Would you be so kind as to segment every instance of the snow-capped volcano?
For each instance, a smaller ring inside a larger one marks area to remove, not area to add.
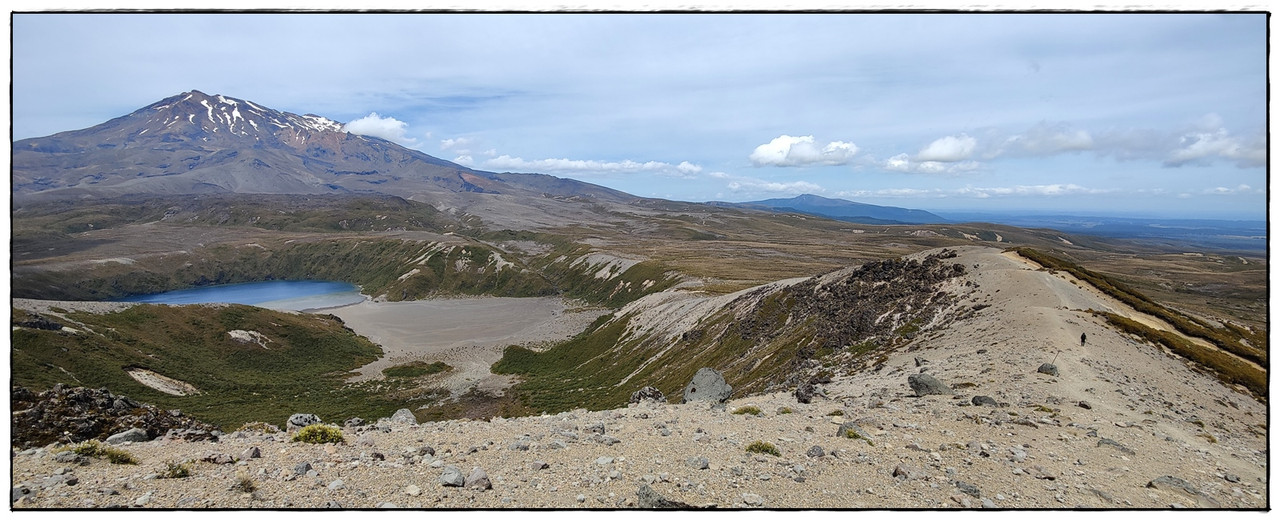
[[[626,194],[587,183],[535,174],[500,174],[476,171],[379,138],[344,132],[342,123],[314,114],[301,115],[274,110],[246,100],[192,90],[165,99],[90,128],[18,141],[13,144],[13,193],[15,201],[33,198],[107,197],[146,194],[249,193],[291,194],[378,193],[413,198],[441,206],[464,206],[466,201],[452,194],[496,194],[526,197],[569,196],[624,201],[635,199]]]

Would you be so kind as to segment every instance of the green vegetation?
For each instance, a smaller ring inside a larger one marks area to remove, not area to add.
[[[841,409],[837,409],[828,413],[827,416],[843,416],[845,412]]]
[[[745,407],[740,407],[731,412],[732,414],[739,415],[745,415],[747,414],[757,416],[761,415],[762,411],[758,407],[752,406],[743,406]]]
[[[788,407],[783,407],[778,409],[777,414],[780,415],[786,414],[790,414],[794,413],[794,410]]]
[[[1181,333],[1206,340],[1223,350],[1265,366],[1269,355],[1264,349],[1245,345],[1244,340],[1255,346],[1267,346],[1265,341],[1260,342],[1257,334],[1239,326],[1230,324],[1222,328],[1216,328],[1199,319],[1177,312],[1155,302],[1124,284],[1109,277],[1089,270],[1074,263],[1048,255],[1030,248],[1023,247],[1012,249],[1020,255],[1049,269],[1065,271],[1139,311],[1156,317],[1170,324]]]
[[[161,479],[177,479],[189,477],[191,474],[190,468],[184,463],[166,462],[166,466],[165,470],[158,474]]]
[[[773,444],[762,441],[755,441],[748,445],[745,450],[750,453],[763,454],[769,454],[775,456],[780,456],[781,454],[779,450]]]
[[[12,383],[36,390],[47,389],[56,384],[101,388],[167,409],[176,409],[226,430],[250,422],[282,423],[291,412],[308,411],[325,418],[388,417],[398,408],[423,406],[429,402],[408,403],[388,397],[390,383],[346,385],[347,372],[378,359],[382,351],[375,345],[345,328],[338,319],[325,315],[295,314],[237,305],[219,307],[138,305],[119,312],[103,314],[73,313],[54,318],[81,331],[75,334],[24,328],[11,331]],[[200,393],[177,397],[140,384],[125,372],[130,368],[142,368],[193,385]],[[233,329],[254,330],[271,340],[271,350],[233,341],[226,332]],[[24,316],[15,309],[13,317]]]
[[[433,362],[429,364],[421,361],[415,361],[410,363],[393,366],[382,370],[382,373],[389,378],[413,378],[450,371],[454,367],[439,361]]]
[[[335,426],[319,424],[314,424],[304,427],[294,434],[292,441],[312,444],[341,443],[344,441],[341,429]]]
[[[100,443],[96,440],[90,440],[68,449],[78,455],[96,458],[104,458],[114,464],[137,464],[136,460],[131,454],[126,451]]]
[[[1268,384],[1266,371],[1227,353],[1195,344],[1173,333],[1154,329],[1124,317],[1109,312],[1094,312],[1122,331],[1132,334],[1158,345],[1163,345],[1178,355],[1193,361],[1225,383],[1242,385],[1260,399],[1266,400]]]
[[[250,477],[243,475],[239,475],[231,488],[232,491],[247,493],[251,493],[257,490],[257,485]]]

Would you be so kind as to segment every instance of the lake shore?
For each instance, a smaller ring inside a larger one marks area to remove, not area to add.
[[[510,345],[535,345],[566,340],[582,331],[593,321],[608,311],[601,308],[576,308],[562,298],[471,297],[397,302],[367,300],[353,305],[326,309],[325,312],[340,317],[353,331],[382,346],[384,354],[379,360],[355,370],[354,382],[382,378],[382,369],[413,361],[443,362],[456,368],[443,378],[443,385],[456,395],[475,387],[484,392],[499,393],[512,383],[509,377],[491,374],[489,367],[501,358],[503,350]]]

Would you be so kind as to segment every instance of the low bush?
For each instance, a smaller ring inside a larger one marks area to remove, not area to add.
[[[167,462],[165,470],[159,474],[159,478],[172,479],[176,479],[189,477],[191,474],[190,469],[186,464],[170,462]]]
[[[69,450],[79,455],[97,458],[104,458],[114,464],[136,464],[137,462],[133,455],[121,449],[104,445],[96,440],[89,440]]]
[[[745,450],[750,453],[765,454],[770,454],[774,456],[780,456],[780,452],[773,444],[762,441],[755,441],[748,445]]]
[[[740,407],[734,410],[731,414],[740,415],[749,414],[759,416],[762,412],[758,407],[752,406],[743,406],[745,407]]]
[[[335,443],[339,443],[343,442],[343,434],[339,428],[331,425],[313,424],[302,428],[292,437],[293,441],[314,444]]]

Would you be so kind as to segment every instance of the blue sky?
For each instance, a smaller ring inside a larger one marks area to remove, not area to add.
[[[870,203],[935,210],[1034,211],[1266,219],[1267,34],[1265,14],[514,14],[240,14],[17,14],[13,17],[12,120],[15,140],[92,126],[180,92],[193,89],[245,99],[279,110],[318,114],[348,124],[349,131],[384,137],[435,156],[484,170],[546,173],[588,181],[640,195],[690,201],[744,201],[809,193]]]

